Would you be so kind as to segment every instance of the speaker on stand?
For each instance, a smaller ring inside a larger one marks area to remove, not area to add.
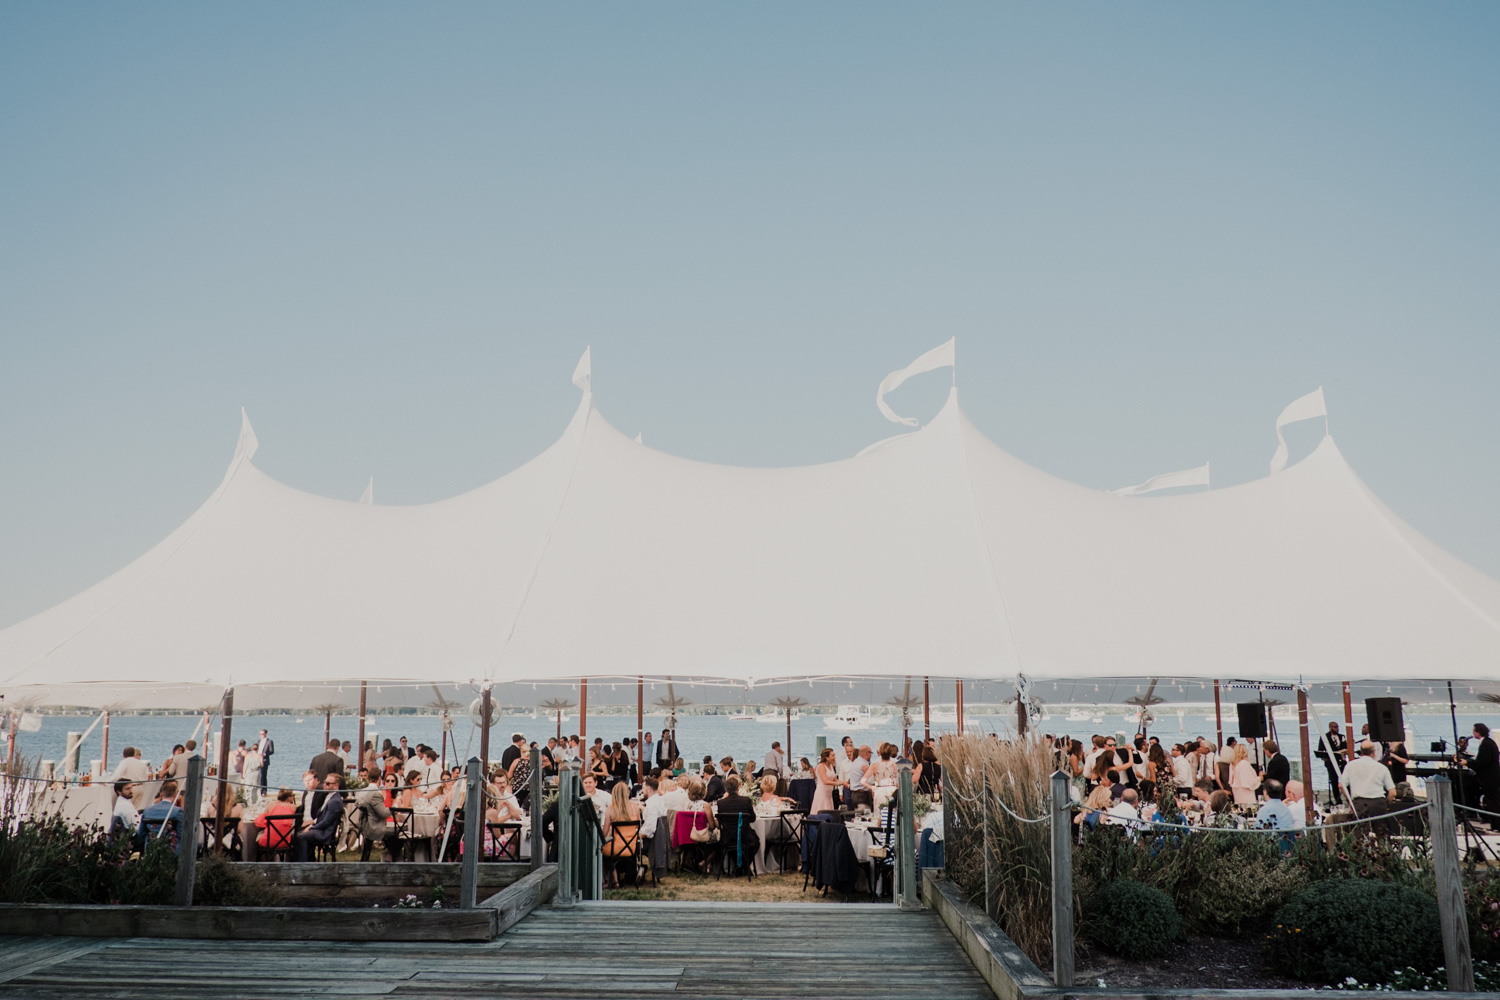
[[[1367,718],[1371,740],[1388,744],[1405,741],[1405,734],[1401,700],[1397,697],[1365,698]]]
[[[1239,731],[1238,735],[1242,738],[1264,739],[1268,735],[1266,706],[1261,702],[1237,703]]]

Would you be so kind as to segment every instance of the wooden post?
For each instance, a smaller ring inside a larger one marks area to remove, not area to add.
[[[174,901],[175,905],[185,907],[192,905],[193,899],[199,827],[198,817],[201,811],[204,758],[200,755],[193,755],[187,761],[184,803],[179,820],[179,856]]]
[[[484,772],[488,774],[489,748],[489,741],[492,706],[491,684],[487,681],[482,685],[481,700],[480,752],[479,758]]]
[[[1350,686],[1349,681],[1345,681],[1341,683],[1345,711],[1346,731],[1346,757],[1348,761],[1353,761],[1357,753],[1357,745],[1360,741],[1353,730],[1353,722]]]
[[[464,808],[463,853],[461,872],[460,909],[474,909],[477,904],[478,866],[482,847],[480,833],[484,809],[481,787],[481,766],[479,758],[471,757],[466,765],[466,790]]]
[[[531,856],[531,867],[534,872],[541,868],[545,859],[545,844],[542,835],[542,802],[544,797],[540,747],[530,748],[530,771],[529,782],[530,786],[529,805]]]
[[[586,737],[587,733],[586,725],[587,705],[587,678],[582,678],[580,684],[580,706],[579,710],[580,746],[580,759],[586,759],[587,749]]]
[[[358,740],[356,744],[355,769],[357,774],[364,771],[364,761],[363,750],[366,740],[367,694],[367,682],[362,680],[360,686],[359,718],[358,727]]]
[[[1458,846],[1451,783],[1447,777],[1427,778],[1428,813],[1431,847],[1444,949],[1448,989],[1457,992],[1472,992],[1475,988],[1466,909],[1458,862]]]
[[[329,741],[331,737],[331,709],[325,710],[325,731],[323,739],[323,746],[326,750]],[[207,734],[207,717],[205,714],[205,739]]]
[[[1217,741],[1215,749],[1217,754],[1222,754],[1224,747],[1220,680],[1214,679],[1214,697]]]
[[[637,770],[637,779],[639,783],[643,784],[646,773],[645,762],[643,758],[643,739],[644,731],[643,727],[644,685],[643,676],[638,676],[637,720],[638,726],[636,750]]]
[[[230,687],[225,690],[221,710],[221,731],[218,758],[218,792],[215,805],[215,835],[214,846],[216,850],[223,850],[224,819],[228,807],[229,789],[228,762],[231,744],[234,689]]]
[[[964,702],[963,681],[961,678],[956,680],[956,731],[959,736],[963,735],[964,729]]]
[[[1018,689],[1017,696],[1017,732],[1019,737],[1025,737],[1027,733],[1027,725],[1028,719],[1025,702]]]
[[[1051,775],[1052,924],[1053,974],[1055,987],[1065,988],[1074,986],[1074,918],[1071,854],[1072,837],[1071,802],[1068,776],[1059,769]]]
[[[923,680],[924,718],[924,745],[930,745],[931,739],[930,696],[930,677],[924,676]]]
[[[900,764],[896,819],[896,852],[894,880],[894,892],[898,909],[905,910],[920,910],[921,906],[917,883],[915,833],[915,818],[913,806],[912,769],[910,762]]]
[[[786,709],[787,727],[787,741],[785,755],[784,773],[789,776],[793,773],[792,754],[792,743],[791,739],[792,729],[792,710],[790,707]]]
[[[102,745],[101,760],[103,771],[100,777],[105,780],[111,772],[108,762],[110,715],[109,709],[104,709],[103,714]]]
[[[558,878],[556,894],[553,905],[559,907],[571,907],[577,901],[575,863],[577,855],[575,844],[575,807],[579,792],[578,777],[579,762],[575,760],[566,763],[560,770],[557,807],[556,841],[558,864]]]
[[[1316,820],[1312,779],[1312,757],[1310,745],[1308,700],[1306,688],[1297,687],[1302,775],[1305,821],[1308,827],[1314,826]]]

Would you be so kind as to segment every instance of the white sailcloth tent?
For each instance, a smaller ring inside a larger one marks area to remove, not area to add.
[[[359,681],[368,681],[371,706],[463,698],[485,679],[502,686],[502,704],[558,696],[587,676],[596,704],[617,678],[620,702],[635,703],[635,679],[714,686],[728,703],[757,702],[756,690],[824,679],[835,692],[847,683],[924,676],[983,680],[1178,677],[1299,681],[1491,680],[1500,674],[1500,584],[1437,548],[1395,516],[1354,474],[1330,436],[1299,464],[1247,485],[1167,497],[1120,496],[1067,483],[1009,456],[967,421],[955,390],[932,422],[844,461],[791,469],[744,469],[693,462],[651,450],[604,421],[585,378],[581,405],[557,442],[528,464],[477,490],[427,506],[396,507],[315,497],[270,479],[251,462],[258,444],[247,419],[224,481],[188,521],[134,563],[64,603],[0,632],[0,691],[10,703],[122,707],[204,707],[233,685],[240,708],[353,704]]]

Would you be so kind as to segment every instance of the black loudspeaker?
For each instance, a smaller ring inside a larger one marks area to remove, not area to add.
[[[1237,704],[1239,731],[1240,738],[1265,738],[1268,734],[1266,711],[1266,707],[1258,702]]]
[[[1365,698],[1367,718],[1370,731],[1369,738],[1374,741],[1389,743],[1402,742],[1405,738],[1401,699],[1396,697]]]

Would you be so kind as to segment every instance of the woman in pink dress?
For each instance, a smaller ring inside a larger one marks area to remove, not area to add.
[[[835,753],[832,747],[826,747],[819,756],[819,761],[814,770],[817,784],[810,811],[811,814],[834,810],[833,789],[840,784],[835,763]]]

